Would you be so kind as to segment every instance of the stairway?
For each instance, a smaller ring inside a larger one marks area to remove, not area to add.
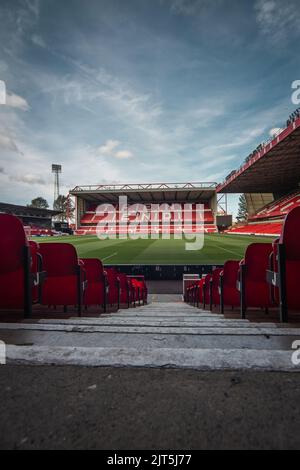
[[[69,364],[89,366],[152,367],[189,368],[203,370],[247,369],[264,370],[296,370],[300,366],[294,366],[291,360],[292,352],[292,342],[300,338],[298,328],[271,323],[255,323],[239,319],[227,319],[221,315],[194,308],[178,300],[170,301],[170,297],[160,298],[146,306],[123,310],[98,317],[89,317],[65,319],[45,319],[29,322],[0,324],[0,339],[7,344],[7,362],[14,364],[51,364],[64,365]]]

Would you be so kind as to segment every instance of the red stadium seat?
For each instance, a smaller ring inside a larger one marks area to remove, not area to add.
[[[110,306],[114,306],[118,308],[119,308],[120,300],[120,283],[118,275],[119,274],[117,270],[113,268],[106,268],[107,277],[108,291],[108,303]]]
[[[40,248],[39,244],[33,241],[29,241],[30,250],[31,256],[31,262],[32,288],[32,303],[39,303],[41,295],[41,286],[45,279],[47,272],[43,271],[42,262],[42,257],[40,252]]]
[[[42,256],[43,266],[47,273],[47,277],[42,289],[41,302],[44,305],[63,305],[65,309],[70,305],[77,305],[79,317],[81,315],[84,291],[85,284],[83,264],[79,262],[75,248],[71,244],[65,243],[41,243],[40,248],[40,252]]]
[[[245,318],[247,308],[250,307],[263,308],[267,309],[273,305],[270,298],[269,287],[266,278],[266,273],[268,268],[270,255],[272,251],[272,244],[268,243],[253,243],[248,246],[245,253],[245,258],[240,262],[239,281],[239,286],[241,294],[241,314],[242,318]]]
[[[212,278],[212,274],[208,274],[204,277],[203,288],[203,307],[205,310],[206,306],[209,306],[210,304],[210,282]]]
[[[0,309],[23,309],[25,317],[30,317],[32,309],[32,285],[30,249],[22,223],[18,218],[12,215],[0,214],[0,257],[1,261],[0,266]]]
[[[217,268],[213,270],[210,282],[210,291],[209,295],[210,305],[210,310],[212,310],[213,305],[216,306],[216,305],[220,305],[220,295],[219,291],[220,279],[220,272],[221,274],[223,268]]]
[[[84,298],[84,304],[86,307],[90,305],[101,305],[106,312],[106,273],[104,270],[102,262],[98,259],[82,259],[84,266],[86,277],[87,284],[85,293]]]
[[[220,311],[223,315],[224,311],[224,306],[229,305],[227,306],[235,307],[240,306],[240,293],[237,288],[237,284],[239,267],[240,262],[238,261],[229,260],[224,263],[223,269],[220,274]]]
[[[131,295],[130,297],[131,292],[130,287],[130,283],[128,278],[126,274],[123,273],[119,273],[120,289],[120,303],[124,308],[125,304],[129,309],[131,301]]]
[[[274,243],[274,253],[271,259],[273,262],[273,275],[271,281],[275,287],[274,290],[275,301],[278,300],[280,308],[280,320],[287,323],[289,311],[293,310],[300,309],[299,279],[300,267],[300,207],[296,207],[286,216],[282,232],[278,243]]]

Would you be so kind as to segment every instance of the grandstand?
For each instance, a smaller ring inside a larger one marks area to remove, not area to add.
[[[163,233],[163,226],[167,221],[170,226],[170,233],[175,233],[179,231],[177,222],[187,222],[191,232],[195,234],[198,230],[196,204],[203,204],[204,208],[203,220],[204,226],[204,233],[217,233],[216,221],[217,209],[216,183],[156,183],[152,184],[130,184],[83,186],[77,186],[69,192],[75,198],[76,218],[76,235],[95,235],[97,224],[105,219],[116,224],[116,233],[130,232],[132,223],[139,222],[139,233],[150,234],[150,223],[153,231],[159,234]],[[132,205],[132,212],[124,214],[118,204],[119,196],[127,196],[128,205]],[[172,205],[168,218],[165,220],[161,210]],[[189,214],[183,220],[182,215],[185,204],[190,206]],[[101,203],[103,213],[97,215],[97,208]],[[150,206],[156,205],[150,217]],[[145,205],[149,213],[144,212]]]
[[[5,203],[0,203],[0,213],[9,214],[14,215],[19,218],[25,228],[27,235],[32,236],[49,236],[53,234],[52,227],[52,218],[61,213],[58,211],[42,208],[38,208],[27,206],[18,205]]]
[[[300,179],[300,161],[299,157],[300,139],[300,118],[296,116],[294,120],[287,122],[288,126],[284,129],[272,140],[258,147],[239,169],[230,173],[223,183],[219,184],[217,188],[217,193],[245,193],[248,209],[248,220],[246,224],[239,224],[231,228],[226,233],[268,236],[279,236],[283,225],[284,217],[294,208],[300,206],[300,193],[299,189]]]

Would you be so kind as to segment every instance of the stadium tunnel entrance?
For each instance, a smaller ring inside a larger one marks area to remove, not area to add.
[[[202,276],[212,272],[215,268],[222,267],[221,265],[213,265],[209,264],[201,265],[145,265],[124,264],[120,265],[107,265],[107,267],[112,267],[129,275],[143,275],[147,283],[149,295],[158,295],[157,299],[163,298],[162,295],[173,295],[177,296],[183,294],[183,276],[189,274],[197,274],[201,278]]]

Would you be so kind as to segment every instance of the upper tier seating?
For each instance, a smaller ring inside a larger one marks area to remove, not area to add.
[[[298,190],[297,192],[281,198],[271,203],[266,206],[255,215],[250,218],[250,220],[265,219],[270,219],[276,217],[282,217],[289,213],[293,209],[300,206],[300,193]]]
[[[256,223],[258,224],[250,223],[246,225],[245,225],[234,227],[227,231],[227,233],[231,233],[247,235],[255,234],[256,235],[269,235],[273,236],[277,235],[278,236],[280,234],[282,226],[282,222],[266,222],[264,223]]]

